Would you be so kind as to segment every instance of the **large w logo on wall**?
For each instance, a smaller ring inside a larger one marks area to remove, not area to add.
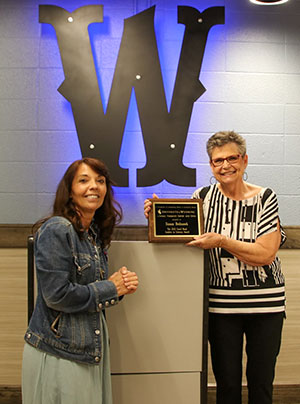
[[[112,177],[119,186],[128,186],[128,170],[120,167],[118,162],[132,89],[135,93],[147,160],[145,167],[137,171],[137,186],[152,186],[164,180],[179,186],[196,186],[196,170],[183,165],[182,160],[193,104],[206,90],[199,80],[200,71],[209,29],[215,25],[224,23],[224,7],[211,7],[201,13],[195,8],[184,6],[178,6],[178,22],[185,25],[185,30],[170,109],[168,112],[154,28],[154,6],[130,18],[126,19],[107,108],[105,114],[101,98],[88,31],[88,25],[96,22],[103,23],[103,6],[99,5],[84,6],[71,13],[60,7],[49,5],[41,5],[39,9],[39,22],[51,24],[55,29],[65,75],[65,80],[58,90],[71,104],[82,155],[96,157],[104,160],[110,169]]]

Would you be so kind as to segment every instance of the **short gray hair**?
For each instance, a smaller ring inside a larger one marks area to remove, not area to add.
[[[244,138],[240,135],[237,133],[233,131],[220,131],[211,136],[208,140],[206,146],[207,152],[209,156],[210,160],[211,158],[213,149],[216,147],[221,147],[226,144],[231,143],[235,143],[238,147],[240,153],[243,157],[246,153],[246,142]]]

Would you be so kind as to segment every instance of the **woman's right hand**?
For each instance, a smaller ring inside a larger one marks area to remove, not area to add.
[[[148,199],[147,198],[144,202],[144,214],[147,219],[149,218],[149,213],[152,207],[152,202]],[[158,199],[158,197],[154,192],[152,198],[154,199]]]
[[[113,282],[117,290],[118,296],[120,296],[134,293],[137,289],[139,283],[138,278],[135,272],[132,272],[128,270],[124,265],[123,267],[119,269],[120,270],[116,272],[111,275],[108,280]]]

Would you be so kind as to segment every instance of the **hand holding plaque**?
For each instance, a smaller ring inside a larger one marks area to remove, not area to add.
[[[154,198],[149,200],[152,202],[152,208],[149,213],[149,219],[148,236],[149,242],[178,242],[185,243],[192,240],[196,236],[203,234],[203,214],[202,199],[158,199]]]

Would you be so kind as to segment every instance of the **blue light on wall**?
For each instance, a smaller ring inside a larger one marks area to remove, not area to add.
[[[82,155],[71,105],[58,90],[66,75],[63,68],[55,30],[49,23],[39,23],[39,4],[52,4],[72,12],[86,5],[104,5],[104,23],[92,23],[86,33],[90,33],[96,69],[95,73],[97,84],[93,86],[102,96],[104,110],[106,110],[125,21],[156,5],[154,24],[156,33],[167,112],[170,108],[184,29],[184,25],[177,22],[177,5],[190,6],[202,11],[214,7],[226,7],[225,24],[213,26],[209,33],[199,78],[207,91],[194,103],[184,151],[179,153],[183,158],[183,164],[196,172],[196,187],[209,184],[210,174],[205,148],[206,139],[215,131],[234,129],[246,138],[249,155],[249,182],[274,189],[279,198],[282,222],[286,225],[295,225],[295,217],[300,218],[299,169],[299,71],[299,26],[300,4],[297,0],[278,6],[261,7],[248,1],[202,0],[40,0],[1,2],[1,22],[0,133],[1,137],[0,160],[3,173],[0,185],[2,205],[1,223],[32,223],[49,212],[57,183],[67,165]],[[164,181],[152,187],[136,187],[142,169],[149,160],[148,136],[144,139],[141,130],[142,120],[137,113],[136,95],[129,92],[130,105],[123,140],[117,147],[121,152],[118,161],[123,172],[129,171],[129,187],[116,187],[117,196],[124,208],[126,224],[146,224],[143,214],[143,200],[155,191],[161,196],[189,197],[193,189],[171,185]],[[107,125],[105,144],[109,142],[110,121]]]

